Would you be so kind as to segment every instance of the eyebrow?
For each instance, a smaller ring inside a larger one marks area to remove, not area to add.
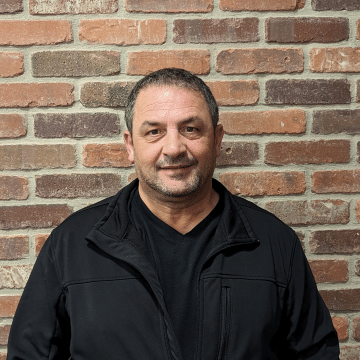
[[[180,125],[185,125],[192,122],[197,121],[202,121],[202,119],[200,117],[196,116],[192,116],[188,118],[186,118],[184,119],[179,122]],[[141,124],[140,128],[144,128],[148,126],[156,126],[163,125],[163,123],[158,121],[146,120]]]

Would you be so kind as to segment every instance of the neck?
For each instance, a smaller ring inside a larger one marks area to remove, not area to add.
[[[164,222],[182,234],[186,234],[194,228],[198,224],[214,209],[219,199],[218,193],[212,188],[211,184],[200,193],[193,194],[183,197],[178,198],[162,196],[156,196],[155,192],[151,189],[146,189],[140,182],[139,187],[139,193],[142,200],[152,213]]]

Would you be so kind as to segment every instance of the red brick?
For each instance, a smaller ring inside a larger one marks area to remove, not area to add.
[[[31,265],[16,265],[10,266],[6,265],[2,265],[0,268],[0,289],[22,289],[24,288],[29,277],[33,266]]]
[[[89,107],[98,107],[102,106],[107,107],[125,107],[127,100],[128,96],[133,88],[136,82],[114,82],[110,83],[98,82],[94,82],[92,83],[86,83],[82,86],[81,91],[80,101],[84,106]]]
[[[348,262],[345,260],[326,260],[309,260],[309,264],[310,266],[316,282],[318,283],[322,283],[326,282],[330,283],[343,282],[348,282]]]
[[[340,360],[360,360],[360,346],[344,346],[340,348]]]
[[[15,138],[25,136],[27,132],[26,123],[24,117],[21,116],[16,114],[0,114],[0,138]]]
[[[336,163],[346,163],[350,161],[350,140],[319,140],[320,141],[273,142],[266,144],[265,151],[265,163],[274,165],[297,164],[313,164]]]
[[[356,230],[328,230],[316,231],[311,234],[310,241],[310,248],[312,253],[323,254],[347,254],[360,253],[360,229]]]
[[[26,177],[4,176],[0,175],[0,200],[9,200],[13,199],[18,200],[22,200],[27,199],[29,194],[28,187],[28,181]]]
[[[0,345],[7,345],[10,329],[11,326],[9,325],[0,325]]]
[[[298,4],[302,1],[296,0],[273,0],[269,1],[259,0],[221,0],[219,5],[221,10],[226,11],[287,11],[285,10],[293,11],[300,7]]]
[[[360,168],[355,170],[343,170],[321,171],[317,171],[313,172],[312,177],[312,192],[319,193],[356,193],[360,192]]]
[[[102,76],[115,75],[120,73],[120,53],[113,51],[45,51],[32,54],[32,61],[33,77],[66,77]]]
[[[43,107],[66,106],[71,106],[74,102],[74,96],[73,92],[74,88],[72,84],[64,83],[10,83],[6,84],[0,84],[0,107],[8,108],[9,107]]]
[[[0,13],[14,13],[18,12],[23,11],[23,9],[22,0],[5,0],[1,1],[0,2]],[[0,359],[2,360],[1,357],[0,355]]]
[[[68,43],[72,41],[71,22],[64,20],[2,20],[0,23],[0,45],[18,46],[37,45],[47,45],[63,43]]]
[[[125,145],[120,143],[108,143],[106,144],[87,144],[83,146],[83,165],[87,167],[114,167],[119,168],[132,166],[132,163],[128,160],[128,156]]]
[[[51,205],[38,205],[16,206],[4,206],[0,207],[0,229],[8,230],[11,229],[36,228],[45,228],[57,226],[72,213],[72,209],[68,206],[64,204],[53,204]]]
[[[58,144],[54,145],[4,145],[0,146],[0,170],[30,169],[55,168],[69,168],[74,167],[76,163],[75,150],[75,146],[66,144]]]
[[[28,253],[29,249],[29,240],[27,236],[21,235],[16,236],[4,236],[0,237],[0,260],[12,260],[21,259],[25,257]]]
[[[88,197],[100,197],[111,196],[117,193],[121,186],[121,176],[116,174],[106,173],[102,174],[89,174],[49,175],[41,175],[35,177],[36,181],[36,196],[43,198],[65,198]]]
[[[128,12],[160,13],[205,13],[213,11],[213,0],[199,0],[195,1],[191,0],[131,0],[125,0],[125,5]]]
[[[333,324],[337,332],[338,337],[340,341],[348,339],[348,319],[344,317],[337,316],[333,316],[332,319]]]
[[[1,52],[0,55],[0,77],[13,77],[21,75],[24,71],[23,54],[18,52]]]
[[[220,180],[232,194],[241,194],[245,196],[256,196],[277,195],[300,194],[304,193],[306,187],[305,180],[305,173],[295,171],[283,172],[258,171],[260,172],[237,172],[223,173],[219,175]]]
[[[233,166],[250,165],[259,159],[259,145],[255,142],[223,142],[221,146],[220,156],[217,159],[216,166]]]
[[[259,18],[228,18],[226,19],[180,19],[174,20],[173,41],[180,44],[189,43],[229,43],[252,42],[259,41],[258,32]]]
[[[266,95],[265,104],[285,104],[296,105],[347,104],[351,102],[351,98],[350,85],[349,81],[341,79],[329,80],[321,79],[315,80],[278,80],[274,79],[266,82]]]
[[[359,341],[360,339],[360,317],[356,317],[358,318],[354,318],[353,323],[353,333],[354,339]]]
[[[357,22],[357,39],[359,39],[360,41],[360,18]]]
[[[115,0],[100,1],[84,0],[75,2],[70,0],[61,1],[55,0],[30,0],[29,4],[30,10],[30,14],[35,15],[42,15],[53,14],[57,15],[62,14],[102,14],[115,13],[118,9],[118,2]]]
[[[355,274],[358,276],[360,276],[360,260],[358,260],[355,264]]]
[[[358,157],[357,161],[360,162],[360,142],[358,142],[357,145],[357,153]]]
[[[36,256],[38,256],[40,252],[40,251],[50,234],[39,234],[35,235],[35,252]]]
[[[15,313],[17,307],[21,296],[17,295],[13,295],[9,296],[0,296],[0,317],[13,317]]]
[[[320,293],[326,304],[329,310],[338,311],[356,311],[360,310],[360,288],[356,289],[347,289],[325,290],[320,290]]]
[[[325,224],[345,224],[349,222],[349,203],[341,200],[314,200],[310,201],[290,201],[280,202],[282,201],[267,202],[265,208],[278,217],[288,225],[302,225]]]
[[[312,7],[314,10],[321,11],[332,11],[351,10],[349,11],[356,10],[360,10],[360,3],[356,0],[312,0]]]
[[[325,134],[323,135],[343,133],[350,134],[360,134],[360,109],[356,109],[352,110],[348,109],[346,110],[322,110],[314,111],[313,119],[312,132],[316,134]]]
[[[359,223],[360,221],[360,200],[357,200],[355,205],[355,209],[357,220]]]
[[[166,20],[156,19],[139,20],[127,19],[97,19],[93,20],[81,20],[79,30],[79,39],[90,44],[103,44],[126,45],[155,44],[163,44],[166,40]]]
[[[260,90],[257,80],[238,80],[236,81],[220,81],[206,82],[215,97],[216,101],[219,106],[253,105],[257,103],[259,99]]]
[[[349,19],[337,17],[339,18],[322,17],[318,18],[312,17],[305,18],[295,17],[283,17],[279,18],[268,18],[265,23],[266,40],[267,42],[288,43],[305,43],[309,42],[324,43],[329,43],[338,42],[349,39]]]
[[[136,172],[132,173],[131,173],[128,178],[128,183],[130,183],[137,178],[137,176]]]
[[[311,49],[310,54],[310,70],[314,72],[329,73],[347,73],[360,72],[360,64],[358,60],[360,55],[360,48],[339,47],[341,48],[315,48]]]
[[[242,112],[220,112],[220,122],[223,126],[226,134],[285,134],[297,134],[304,133],[306,129],[306,116],[304,111],[299,109],[289,109],[285,110],[256,111]]]
[[[236,49],[224,50],[218,53],[216,61],[216,70],[225,75],[239,74],[274,73],[287,73],[302,72],[304,68],[302,49],[286,48],[261,49],[257,48],[255,49]]]
[[[360,80],[358,80],[357,82],[357,86],[356,101],[359,102],[360,102]]]
[[[0,360],[6,360],[7,358],[7,354],[5,353],[0,353]]]
[[[157,70],[168,67],[175,67],[184,69],[198,75],[207,75],[210,71],[210,52],[207,50],[161,50],[157,51],[150,51],[130,52],[128,56],[127,75],[146,75]]]

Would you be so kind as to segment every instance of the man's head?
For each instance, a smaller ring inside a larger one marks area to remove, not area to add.
[[[130,161],[134,162],[139,181],[139,190],[143,193],[164,198],[178,198],[211,189],[211,181],[215,166],[216,158],[219,154],[223,132],[222,125],[214,125],[214,121],[207,102],[202,92],[191,86],[184,86],[184,74],[192,79],[190,83],[194,83],[195,76],[178,69],[167,69],[162,72],[172,74],[166,82],[149,82],[138,91],[136,86],[133,91],[138,93],[131,101],[131,94],[129,102],[134,101],[132,112],[131,131],[124,131],[124,138]],[[210,89],[206,96],[213,98]],[[176,82],[176,74],[180,74],[180,80]]]

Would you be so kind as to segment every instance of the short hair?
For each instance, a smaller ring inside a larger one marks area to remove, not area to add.
[[[135,104],[140,91],[150,86],[172,86],[191,90],[203,95],[208,107],[214,129],[216,128],[219,120],[219,113],[216,101],[211,91],[204,81],[190,72],[183,69],[175,68],[165,68],[149,74],[137,82],[131,92],[127,100],[125,111],[125,119],[128,130],[132,133],[132,125],[133,121]]]

